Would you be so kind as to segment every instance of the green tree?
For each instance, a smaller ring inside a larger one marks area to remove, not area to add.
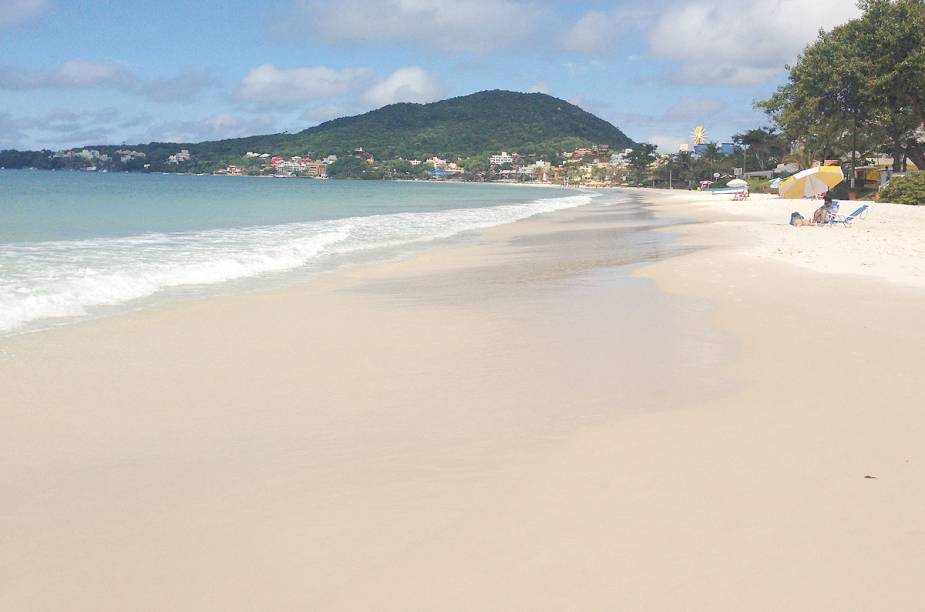
[[[746,159],[753,159],[758,170],[765,170],[780,163],[788,152],[789,144],[786,138],[774,127],[764,127],[745,131],[733,136],[732,140],[741,148],[746,149]],[[751,162],[746,167],[752,168]]]
[[[716,163],[720,156],[720,151],[718,145],[714,142],[710,142],[705,146],[702,156],[705,161],[709,164],[709,179],[713,180],[716,170]]]
[[[694,158],[690,151],[681,151],[676,156],[676,166],[679,170],[679,180],[686,184],[688,189],[692,189],[694,181]]]
[[[759,103],[760,107],[767,111],[790,139],[801,142],[805,149],[817,160],[832,157],[843,149],[843,141],[860,109],[856,78],[845,78],[836,57],[846,53],[839,50],[839,45],[850,44],[837,28],[833,33],[821,32],[817,41],[808,47],[790,69],[788,82],[781,86],[770,99]]]
[[[860,0],[859,5],[864,11],[863,16],[827,32],[820,32],[818,39],[806,48],[795,65],[789,68],[788,82],[781,86],[771,98],[758,103],[779,125],[788,139],[800,142],[811,159],[850,157],[853,166],[858,156],[885,149],[894,155],[894,168],[898,169],[906,156],[924,163],[922,143],[915,137],[916,129],[925,122],[925,0]]]
[[[335,178],[371,178],[371,166],[364,160],[350,156],[346,156],[340,158],[329,166],[327,170],[328,175]]]
[[[925,172],[910,175],[897,177],[891,180],[888,186],[883,189],[880,194],[880,199],[884,201],[912,205],[925,205]]]
[[[888,140],[888,148],[894,159],[894,170],[901,170],[900,158],[909,157],[920,168],[925,168],[925,146],[917,135],[915,129],[925,124],[925,0],[863,0],[858,4],[865,12],[863,19],[869,23],[875,33],[869,38],[868,61],[872,65],[870,86],[871,96],[880,103],[879,123]]]
[[[632,178],[637,183],[642,183],[645,181],[649,167],[657,159],[657,146],[649,143],[639,143],[626,157],[626,161],[632,171]]]

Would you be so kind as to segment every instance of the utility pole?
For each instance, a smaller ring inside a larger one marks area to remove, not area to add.
[[[855,172],[857,157],[858,117],[857,109],[854,114],[854,120],[852,140],[852,152],[851,167],[850,188],[853,193],[855,190],[855,184],[856,170]]]

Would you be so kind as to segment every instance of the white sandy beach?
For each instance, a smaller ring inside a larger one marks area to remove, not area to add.
[[[839,226],[805,227],[797,231],[788,224],[790,212],[797,211],[810,219],[820,200],[786,200],[770,195],[753,194],[747,202],[731,202],[729,196],[716,196],[695,192],[679,192],[672,198],[691,206],[698,216],[716,222],[708,231],[720,224],[739,254],[789,263],[824,273],[860,275],[886,280],[902,285],[925,286],[925,208],[867,201],[842,201],[840,213],[845,216],[865,204],[871,207],[865,218],[849,227]]]
[[[685,192],[633,190],[656,217],[601,197],[593,204],[487,230],[473,243],[439,247],[402,261],[363,266],[287,289],[185,302],[0,340],[0,394],[4,426],[0,432],[0,610],[457,610],[922,611],[925,551],[925,392],[921,380],[925,210],[874,204],[869,218],[849,228],[790,228],[790,211],[812,212],[813,203],[755,199],[740,204]],[[677,241],[657,241],[650,230],[662,225]]]

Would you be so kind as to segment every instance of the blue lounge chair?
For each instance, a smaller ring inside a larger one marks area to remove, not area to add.
[[[847,216],[835,215],[833,219],[828,222],[831,224],[841,224],[845,226],[850,225],[855,220],[865,218],[870,206],[865,204]]]

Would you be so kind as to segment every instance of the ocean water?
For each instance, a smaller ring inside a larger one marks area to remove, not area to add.
[[[181,295],[202,295],[211,291],[248,289],[262,282],[304,279],[349,263],[395,257],[438,240],[590,202],[592,194],[557,189],[487,185],[280,179],[168,175],[102,174],[4,170],[0,172],[0,333],[14,333],[142,305],[144,300]]]

